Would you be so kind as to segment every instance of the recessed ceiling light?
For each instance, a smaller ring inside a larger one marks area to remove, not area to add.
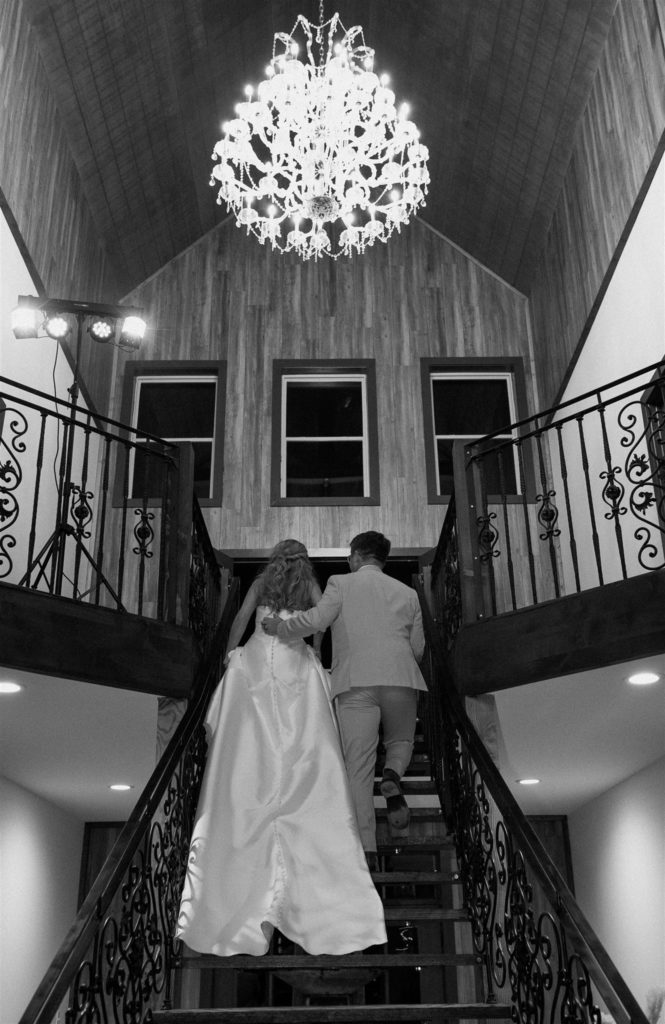
[[[0,681],[0,694],[11,694],[19,692],[24,688],[21,685],[15,682],[11,681]]]
[[[658,682],[661,678],[659,674],[649,671],[643,671],[634,674],[628,677],[627,681],[634,685],[649,685]]]
[[[522,779],[518,779],[517,782],[522,785],[528,786],[529,785],[534,785],[539,784],[540,780],[536,778],[524,778]]]
[[[128,784],[117,783],[119,784],[113,784],[109,786],[110,789],[116,791],[126,791],[130,790],[134,788],[132,785]]]

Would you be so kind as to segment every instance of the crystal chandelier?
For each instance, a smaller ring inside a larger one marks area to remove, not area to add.
[[[407,117],[407,105],[396,111],[394,93],[387,87],[387,78],[373,73],[374,51],[365,45],[361,26],[345,29],[337,13],[324,23],[322,1],[318,26],[299,16],[290,34],[275,33],[272,59],[258,88],[246,87],[246,100],[236,105],[236,117],[223,126],[224,137],[215,146],[211,184],[218,186],[217,203],[226,202],[240,226],[281,252],[295,251],[304,259],[360,253],[377,240],[386,242],[395,229],[399,230],[424,201],[429,181],[427,148],[420,143],[418,129]],[[293,37],[298,27],[304,31],[307,61],[298,60],[299,48]]]

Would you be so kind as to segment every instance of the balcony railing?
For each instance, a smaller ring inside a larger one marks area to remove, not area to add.
[[[657,363],[512,426],[512,439],[499,441],[491,434],[472,444],[454,443],[454,490],[432,568],[432,586],[443,598],[449,639],[462,622],[471,622],[610,583],[665,566],[665,365]]]
[[[192,448],[148,435],[37,390],[0,378],[0,581],[107,608],[192,627],[201,640],[215,624],[221,607],[219,570],[194,493]]]

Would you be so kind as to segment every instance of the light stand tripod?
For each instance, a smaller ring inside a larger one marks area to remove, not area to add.
[[[50,593],[61,597],[63,579],[65,575],[65,558],[68,538],[73,539],[75,547],[74,598],[78,599],[82,596],[78,591],[78,578],[81,555],[85,558],[97,576],[98,581],[105,585],[118,606],[122,607],[118,596],[85,545],[84,538],[89,535],[84,528],[92,515],[88,500],[92,494],[72,482],[75,431],[77,424],[78,399],[80,390],[78,377],[83,326],[87,312],[79,310],[74,313],[76,320],[76,335],[75,356],[72,386],[67,390],[70,396],[69,413],[64,423],[64,441],[58,477],[55,528],[39,552],[31,561],[19,584],[36,590],[43,579]],[[77,506],[73,499],[78,492],[79,497]],[[69,522],[70,511],[74,522]]]

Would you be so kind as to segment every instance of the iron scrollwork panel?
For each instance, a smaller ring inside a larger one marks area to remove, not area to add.
[[[70,1006],[65,1016],[66,1024],[140,1024],[161,996],[166,1007],[170,1004],[170,978],[182,945],[174,936],[192,829],[206,754],[205,731],[201,725],[185,752],[171,781],[162,807],[146,831],[127,871],[115,903],[100,923],[88,955],[81,962],[72,987]]]
[[[660,407],[636,400],[626,404],[619,412],[618,421],[624,432],[620,444],[626,450],[625,471],[628,488],[628,500],[631,514],[644,525],[636,529],[634,535],[640,544],[638,562],[645,569],[657,569],[665,566],[663,546],[665,542],[665,411]]]
[[[6,578],[13,571],[13,561],[10,552],[17,544],[15,535],[9,532],[19,517],[19,504],[16,493],[23,480],[23,474],[19,458],[26,450],[26,442],[22,440],[28,429],[26,417],[18,410],[6,407],[0,398],[0,579]]]
[[[587,967],[578,955],[569,951],[566,934],[555,913],[548,910],[539,912],[523,854],[516,846],[503,820],[498,817],[479,772],[466,753],[460,736],[456,733],[451,751],[449,738],[447,760],[454,806],[453,813],[458,863],[463,884],[464,900],[471,923],[474,949],[485,964],[488,1000],[493,1000],[508,988],[512,1005],[512,1019],[518,1024],[543,1024],[557,1021],[561,1024],[600,1024],[600,1010],[594,1001],[591,979]]]

